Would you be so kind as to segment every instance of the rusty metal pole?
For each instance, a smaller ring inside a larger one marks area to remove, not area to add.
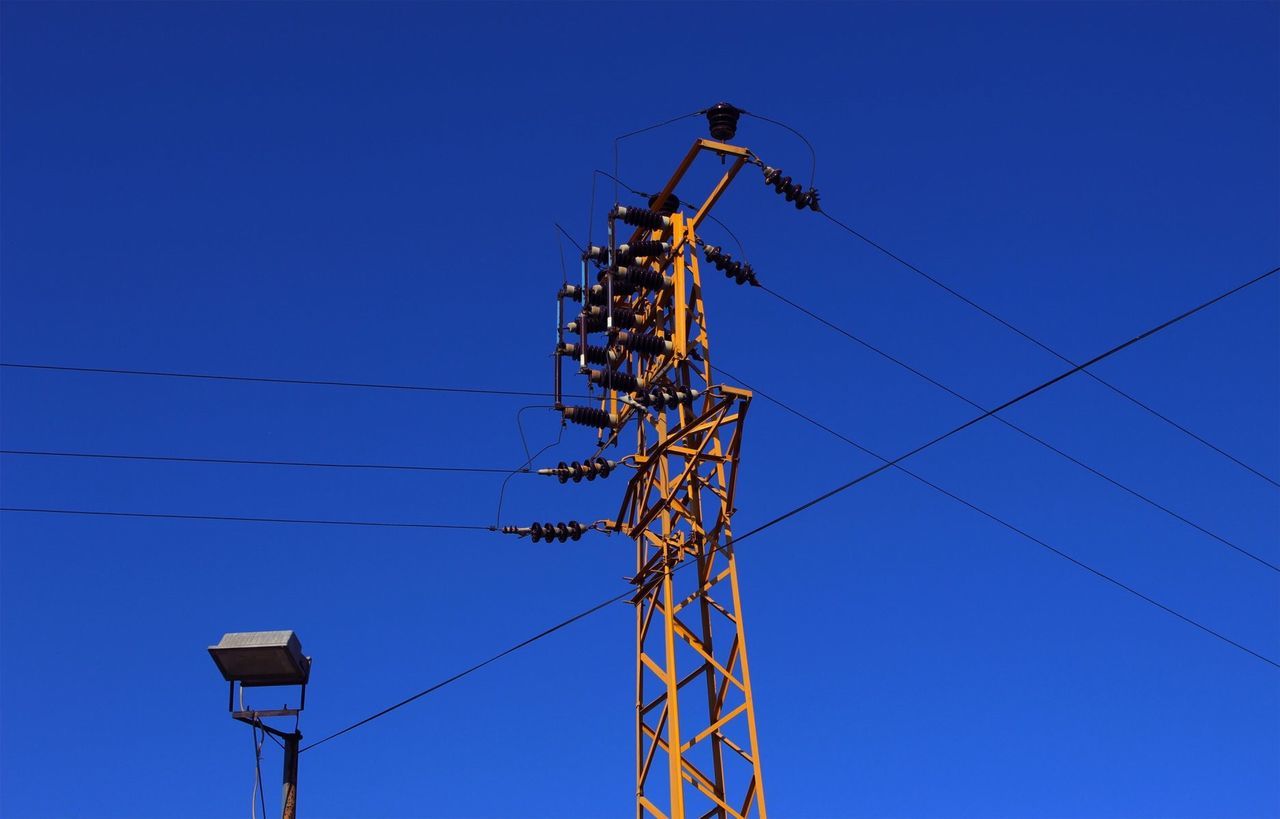
[[[296,819],[299,745],[303,734],[297,731],[283,735],[284,743],[284,756],[282,810],[282,819]]]

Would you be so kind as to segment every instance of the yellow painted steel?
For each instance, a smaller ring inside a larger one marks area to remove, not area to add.
[[[672,342],[672,353],[632,354],[628,366],[648,384],[695,389],[700,393],[694,401],[669,412],[647,412],[619,400],[623,394],[611,391],[602,404],[623,419],[616,430],[629,429],[636,417],[635,474],[629,483],[614,527],[636,540],[636,681],[636,816],[666,819],[767,817],[736,560],[730,541],[742,431],[752,393],[718,383],[711,366],[710,342],[694,232],[750,155],[744,148],[698,139],[661,193],[671,193],[700,154],[707,152],[726,160],[726,171],[692,216],[674,213],[669,229],[636,231],[631,241],[648,238],[672,242],[672,255],[648,263],[672,277],[674,285],[661,291],[642,290],[614,301],[647,317],[641,329]],[[619,430],[603,443],[616,441]]]

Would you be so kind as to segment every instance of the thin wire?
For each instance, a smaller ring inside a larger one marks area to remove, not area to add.
[[[620,161],[619,154],[619,143],[623,140],[645,132],[663,127],[690,117],[699,116],[705,113],[707,109],[703,109],[685,114],[633,131],[623,134],[615,138],[613,142],[614,154],[614,175],[618,174]],[[617,200],[617,188],[615,184],[614,199]],[[615,183],[617,180],[615,175]]]
[[[505,492],[510,478],[520,471],[529,472],[528,468],[536,458],[540,456],[548,450],[557,446],[561,443],[565,427],[564,421],[562,419],[556,439],[551,443],[543,447],[535,453],[530,454],[522,426],[520,416],[525,410],[539,407],[541,405],[530,405],[519,409],[516,414],[516,423],[526,456],[526,461],[519,470],[514,471],[504,479],[500,489],[495,518],[495,528],[500,527],[501,514],[505,496]],[[542,406],[542,408],[555,409],[555,407]]]
[[[815,505],[910,457],[943,441],[985,419],[1024,400],[1073,375],[1189,317],[1227,297],[1275,274],[1280,268],[1275,268],[1229,290],[1112,348],[1082,364],[1076,365],[1070,369],[973,418],[888,462],[874,470],[850,481],[769,522],[760,528],[767,528]]]
[[[628,590],[566,619],[549,628],[490,657],[462,671],[408,697],[399,702],[371,715],[302,748],[300,753],[307,751],[401,708],[421,698],[472,674],[490,664],[500,659],[548,636],[614,603],[627,599],[632,595],[632,591]]]
[[[552,397],[552,393],[481,388],[449,387],[307,379],[231,375],[105,368],[97,368],[24,363],[0,362],[0,367],[67,372],[163,377],[223,381],[360,388],[441,393],[472,394],[531,397]],[[567,396],[577,398],[586,396]]]
[[[782,127],[801,139],[809,150],[811,157],[811,175],[809,187],[812,189],[816,179],[816,150],[810,141],[801,132],[789,125],[780,121],[744,110],[740,110],[742,114]]]
[[[7,449],[2,449],[0,453],[4,455],[124,460],[154,462],[298,467],[305,468],[418,471],[456,473],[484,473],[507,474],[513,470],[501,468],[457,467],[393,464],[340,463],[198,457],[182,456],[164,456],[129,454]],[[521,471],[527,474],[531,471],[526,469]]]
[[[893,260],[1020,336],[1065,362],[1071,364],[1075,362],[1040,340],[942,282],[833,216],[824,209],[820,213],[831,222]],[[1092,372],[1086,374],[1092,379],[1108,389],[1260,478],[1280,489],[1280,482],[1248,464],[1145,403]]]
[[[251,819],[256,819],[255,810],[255,797],[260,798],[262,803],[263,817],[266,819],[265,790],[262,786],[261,767],[261,750],[264,743],[260,743],[257,737],[258,728],[256,723],[251,725],[255,759],[255,778],[253,791],[251,795]],[[267,734],[264,729],[264,736]]]
[[[1269,561],[1201,525],[1196,523],[1114,478],[1091,466],[1001,416],[997,415],[996,420],[1041,446],[1174,518],[1276,572],[1280,572],[1280,566]],[[764,285],[760,288],[775,298],[929,383],[977,409],[985,411],[985,407],[896,357]]]
[[[898,463],[902,458],[890,460],[779,400],[749,385],[745,382],[717,367],[719,372],[780,407],[862,451],[884,462],[882,466],[868,472],[842,487],[755,528],[730,542],[734,545],[849,487],[882,471],[891,466],[916,480],[1057,555],[1168,613],[1280,670],[1279,663],[1233,640],[1203,624],[1159,602],[1126,584],[1085,563],[969,501],[941,487]]]
[[[14,507],[0,507],[0,512],[32,513],[45,514],[142,518],[263,523],[396,528],[464,530],[495,531],[495,526],[402,522],[362,521],[252,517],[236,516],[130,512],[120,511]]]
[[[581,252],[585,252],[585,248],[578,244],[565,228],[558,223],[553,223],[563,236],[568,239],[571,244]],[[565,265],[562,246],[561,249],[561,265],[565,280],[567,283],[567,269]]]

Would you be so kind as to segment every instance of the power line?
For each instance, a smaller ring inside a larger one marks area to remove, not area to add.
[[[1189,617],[1146,595],[1130,586],[1076,558],[1056,547],[1005,520],[952,492],[947,490],[901,465],[901,458],[893,459],[893,461],[865,447],[849,437],[834,430],[830,427],[781,401],[757,389],[738,378],[719,369],[725,375],[750,389],[764,399],[775,404],[788,412],[833,435],[865,453],[884,462],[884,465],[866,473],[851,481],[841,488],[822,495],[807,503],[802,504],[788,512],[756,527],[740,537],[735,537],[732,542],[736,544],[773,526],[796,514],[816,505],[826,499],[867,479],[891,466],[920,482],[929,488],[935,490],[958,503],[962,504],[992,521],[1021,536],[1035,544],[1072,563],[1088,572],[1127,591],[1138,598],[1192,625],[1226,643],[1275,667],[1280,669],[1280,664],[1271,659],[1236,641]],[[1272,566],[1269,562],[1266,566]]]
[[[825,209],[819,212],[831,222],[886,256],[978,311],[1066,363],[1075,365],[1074,361],[1042,341],[964,295],[940,280],[919,268],[830,214]],[[1091,372],[1086,372],[1088,377],[1147,412],[1260,478],[1280,489],[1280,482],[1248,464],[1106,380]]]
[[[1076,465],[1205,535],[1275,571],[1280,572],[1280,567],[1222,536],[1189,519],[1096,468],[1087,464],[1036,435],[1001,416],[995,415],[996,420],[1055,454]],[[975,408],[985,412],[986,408],[952,388],[842,327],[828,320],[763,284],[760,289],[777,299],[871,351]]]
[[[32,513],[83,516],[127,517],[134,518],[190,520],[288,524],[396,528],[464,530],[497,531],[495,526],[433,523],[337,520],[280,518],[164,513],[152,513],[117,511],[14,507],[0,507],[0,512]]]
[[[632,592],[628,591],[603,601],[558,623],[553,626],[494,655],[485,660],[410,696],[401,701],[310,744],[303,748],[300,752],[309,750],[373,721],[463,678],[506,656],[546,637],[614,603],[619,602],[631,596]]]
[[[0,455],[102,459],[159,462],[296,467],[334,469],[422,471],[429,472],[464,473],[530,474],[531,470],[527,468],[516,469],[386,464],[341,463],[195,457],[59,451],[1,449]]]
[[[1274,268],[1269,271],[1251,279],[1124,342],[1026,391],[895,458],[874,470],[856,478],[769,522],[759,529],[767,528],[831,497],[884,470],[889,468],[986,419],[1109,357],[1191,316],[1228,297],[1279,272],[1280,268]]]
[[[454,387],[343,381],[198,373],[70,366],[42,364],[0,362],[0,367],[67,372],[160,377],[239,382],[340,387],[440,393],[532,397],[554,397],[553,393],[482,388]],[[565,397],[582,398],[591,397],[575,395]]]

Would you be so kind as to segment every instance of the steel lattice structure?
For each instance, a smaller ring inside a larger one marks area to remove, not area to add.
[[[611,528],[636,540],[636,678],[636,817],[766,817],[761,767],[736,561],[730,538],[742,432],[752,393],[718,383],[711,365],[710,340],[697,255],[699,226],[741,168],[754,158],[745,148],[699,138],[648,209],[616,207],[610,212],[608,248],[590,248],[584,256],[581,286],[566,286],[559,301],[562,313],[566,297],[581,302],[582,312],[566,329],[577,338],[567,343],[562,314],[558,352],[578,360],[580,372],[605,390],[599,407],[567,407],[560,403],[560,372],[557,364],[557,400],[567,420],[601,429],[601,450],[635,433],[635,453],[623,459],[636,468]],[[727,164],[718,182],[692,214],[681,209],[672,192],[703,152]],[[629,241],[619,245],[615,231],[618,222],[637,226]],[[606,346],[592,346],[587,342],[590,332],[606,333]],[[595,286],[586,281],[589,261],[601,267]]]

